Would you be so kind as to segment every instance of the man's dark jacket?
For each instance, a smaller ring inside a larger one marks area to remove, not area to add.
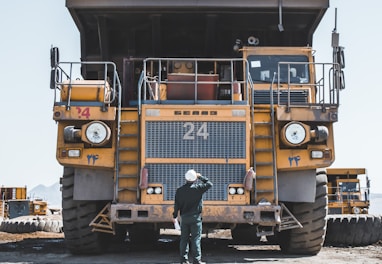
[[[209,181],[207,177],[199,176],[199,180],[203,183],[192,182],[188,182],[182,186],[177,189],[175,197],[174,209],[173,218],[176,218],[178,215],[178,211],[180,211],[180,215],[183,216],[194,215],[201,214],[202,210],[202,204],[203,200],[202,197],[205,192],[213,186],[212,182]]]

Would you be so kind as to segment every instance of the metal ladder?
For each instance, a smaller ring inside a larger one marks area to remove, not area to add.
[[[116,157],[116,199],[120,202],[136,203],[139,196],[138,188],[139,180],[139,122],[138,113],[136,107],[131,109],[122,109],[119,122],[119,128]]]
[[[255,202],[258,203],[263,199],[265,199],[269,202],[273,203],[277,203],[277,173],[275,156],[274,131],[273,131],[274,121],[270,112],[273,111],[268,109],[256,109],[254,115],[254,136],[255,158],[256,183],[255,186]]]
[[[254,148],[254,168],[256,173],[255,184],[255,194],[253,198],[256,204],[266,201],[270,203],[278,204],[277,172],[276,161],[275,138],[275,119],[273,99],[273,82],[270,87],[270,108],[256,108],[252,107],[252,127],[253,131],[252,133]],[[252,106],[254,103],[254,96],[252,93]]]

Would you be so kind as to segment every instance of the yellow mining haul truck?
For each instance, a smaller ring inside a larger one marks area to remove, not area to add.
[[[359,246],[369,245],[378,242],[382,237],[382,229],[381,216],[368,214],[370,202],[370,181],[365,168],[326,168],[328,180],[328,204],[329,212],[327,224],[327,231],[325,241],[326,244],[333,245]]]
[[[329,0],[299,1],[292,0],[274,1],[220,1],[134,0],[89,1],[67,0],[66,5],[81,34],[81,62],[60,62],[58,48],[51,48],[51,87],[54,92],[53,118],[57,125],[57,160],[64,168],[62,180],[62,211],[66,244],[72,253],[86,253],[99,252],[113,235],[123,237],[127,232],[132,243],[156,241],[160,228],[171,228],[174,197],[177,188],[183,184],[185,171],[192,168],[209,178],[215,185],[205,196],[203,214],[204,229],[231,229],[233,238],[239,241],[258,242],[263,235],[275,239],[284,252],[294,254],[317,254],[321,249],[325,236],[327,208],[327,179],[325,174],[316,175],[316,169],[330,166],[335,159],[333,125],[338,119],[339,93],[343,87],[343,49],[338,42],[338,32],[333,31],[333,62],[320,64],[314,60],[312,44],[313,34],[329,5]]]
[[[59,216],[52,218],[50,216],[51,212],[48,208],[47,201],[40,199],[29,199],[27,196],[27,187],[8,187],[0,186],[0,232],[17,233],[27,233],[39,231],[52,232],[62,232],[62,222]]]
[[[27,188],[25,187],[7,187],[1,186],[0,189],[0,217],[5,218],[9,218],[9,208],[8,201],[11,200],[25,200],[27,196]]]
[[[328,201],[329,214],[367,214],[370,203],[370,181],[365,168],[329,168],[326,170],[328,179]]]
[[[35,215],[46,215],[48,210],[47,206],[47,202],[39,199],[31,200],[27,198],[27,187],[6,187],[2,186],[0,189],[0,217],[5,219],[9,218],[10,219],[15,218],[20,216]]]

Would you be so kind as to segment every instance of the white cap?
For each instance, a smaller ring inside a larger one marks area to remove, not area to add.
[[[192,170],[188,170],[185,175],[185,178],[186,180],[191,182],[196,181],[197,177],[197,174],[195,170],[191,169]]]

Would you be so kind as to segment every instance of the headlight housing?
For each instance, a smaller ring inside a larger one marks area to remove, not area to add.
[[[150,187],[146,189],[146,193],[149,194],[153,194],[154,192],[154,188],[152,187]]]
[[[157,187],[154,189],[154,193],[157,194],[161,194],[162,192],[162,188],[161,187]]]
[[[82,140],[92,145],[100,146],[104,145],[109,141],[111,134],[111,129],[104,123],[100,121],[93,121],[83,126],[82,127],[82,131],[84,131],[84,133],[82,133]]]
[[[309,141],[310,139],[310,127],[300,122],[292,122],[288,123],[283,127],[281,131],[281,135],[283,143],[289,146],[299,146]]]
[[[361,209],[358,207],[353,207],[353,209],[352,210],[354,214],[360,214],[361,213]]]
[[[244,195],[245,193],[244,188],[242,187],[238,187],[234,186],[236,187],[229,187],[228,191],[230,195]]]
[[[161,189],[163,188],[158,186],[156,187],[152,186],[154,187],[148,187],[146,190],[146,194],[152,195],[150,194],[155,194],[157,195],[162,194],[163,190]]]
[[[230,189],[229,187],[229,194],[232,195],[236,194],[236,188],[231,187]]]

